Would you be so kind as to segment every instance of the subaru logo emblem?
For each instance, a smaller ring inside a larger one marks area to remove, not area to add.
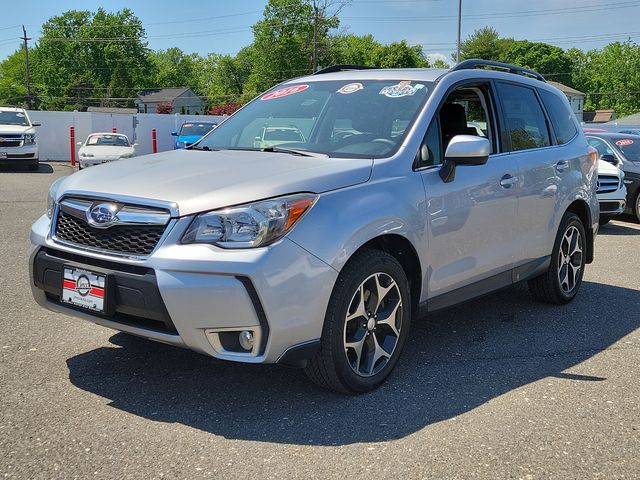
[[[117,204],[109,203],[101,203],[99,204],[95,204],[88,210],[86,215],[88,224],[97,228],[107,228],[118,222],[117,213],[119,209]]]

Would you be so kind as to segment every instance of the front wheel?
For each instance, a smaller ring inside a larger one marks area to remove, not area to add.
[[[549,268],[544,274],[529,280],[528,285],[532,296],[539,301],[555,304],[565,304],[572,300],[577,293],[582,282],[586,257],[585,253],[586,241],[585,229],[579,217],[573,213],[567,212],[563,217],[555,240]]]
[[[320,350],[308,363],[305,370],[309,378],[322,387],[345,393],[362,393],[373,389],[383,383],[397,363],[409,330],[411,314],[411,304],[408,280],[402,267],[393,256],[379,250],[363,250],[348,262],[340,274],[331,296],[325,318]]]
[[[640,188],[639,190],[634,203],[634,214],[637,221],[640,222]]]

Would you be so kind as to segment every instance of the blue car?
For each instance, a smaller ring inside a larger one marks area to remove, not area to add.
[[[184,123],[181,127],[179,132],[173,130],[172,135],[177,137],[175,143],[174,149],[183,149],[197,142],[205,135],[215,128],[218,124],[214,122],[191,122],[189,123]]]

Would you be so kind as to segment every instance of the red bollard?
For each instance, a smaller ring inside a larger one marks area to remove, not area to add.
[[[155,128],[154,127],[151,131],[152,141],[152,153],[157,153],[157,132]]]
[[[70,158],[71,166],[75,168],[76,162],[76,155],[75,134],[75,130],[74,126],[70,126]]]
[[[112,133],[117,133],[117,129],[116,127],[112,127]]]

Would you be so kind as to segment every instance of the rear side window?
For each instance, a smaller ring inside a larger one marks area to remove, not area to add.
[[[556,137],[557,143],[561,145],[570,141],[577,133],[577,129],[574,122],[574,115],[567,103],[553,93],[540,89],[539,91],[542,101],[546,108],[552,124]]]
[[[504,120],[506,135],[511,141],[511,151],[517,151],[550,146],[550,138],[544,113],[533,89],[512,84],[498,83],[498,89],[503,112],[505,116]],[[509,145],[503,145],[503,148],[507,149]]]

